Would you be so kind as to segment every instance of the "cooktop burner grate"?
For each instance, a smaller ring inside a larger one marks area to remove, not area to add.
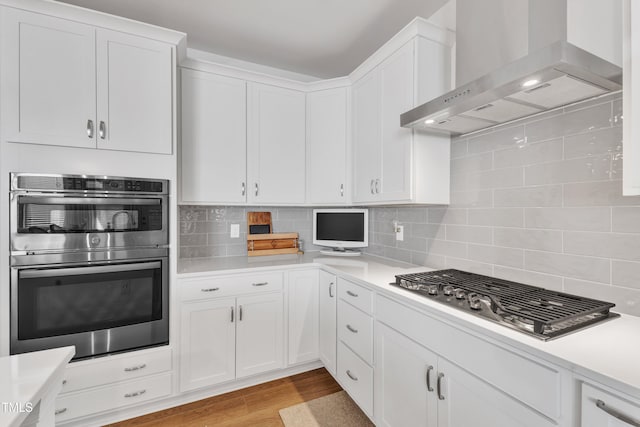
[[[396,276],[396,282],[392,284],[454,307],[546,340],[618,315],[609,311],[615,304],[550,290],[502,279],[452,269]]]

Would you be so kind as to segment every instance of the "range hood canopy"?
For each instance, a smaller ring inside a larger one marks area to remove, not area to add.
[[[566,36],[544,47],[510,62],[443,95],[400,115],[401,126],[440,132],[456,135],[469,133],[566,105],[620,90],[622,79],[622,68],[611,63],[566,41]],[[465,51],[458,50],[458,65],[473,66],[478,57],[478,53],[487,48],[487,43],[483,45],[469,45]],[[465,41],[474,40],[469,27],[475,24],[464,15],[472,15],[466,8],[460,11],[460,5],[467,0],[458,0],[458,32],[464,31]],[[522,30],[527,33],[523,38],[534,39],[533,28]],[[504,31],[501,37],[494,37],[493,40],[504,40]],[[466,25],[460,29],[461,15]],[[467,66],[461,71],[468,74]],[[458,68],[458,78],[462,74]]]

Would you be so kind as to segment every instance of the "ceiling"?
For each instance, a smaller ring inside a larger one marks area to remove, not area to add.
[[[64,2],[188,33],[188,47],[320,78],[329,78],[347,75],[376,50],[416,16],[428,18],[449,0],[57,0]]]

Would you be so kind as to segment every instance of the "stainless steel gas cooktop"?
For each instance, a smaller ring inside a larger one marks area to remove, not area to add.
[[[495,322],[543,340],[549,340],[587,326],[619,315],[610,311],[614,304],[509,281],[452,269],[396,276],[396,281],[392,284],[441,303]]]

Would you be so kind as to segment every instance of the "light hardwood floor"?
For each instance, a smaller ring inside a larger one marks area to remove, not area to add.
[[[289,406],[318,398],[342,390],[325,368],[315,370],[236,391],[206,399],[110,425],[112,427],[193,427],[216,426],[225,427],[238,426],[252,426],[279,427],[283,426],[278,411]]]

